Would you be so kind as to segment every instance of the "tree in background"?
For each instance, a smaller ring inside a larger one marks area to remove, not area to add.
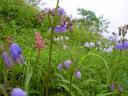
[[[111,23],[107,21],[109,20],[103,18],[103,16],[97,17],[95,13],[93,11],[82,9],[84,8],[80,8],[76,11],[80,12],[77,14],[82,16],[83,17],[77,20],[79,23],[82,29],[84,28],[85,29],[92,32],[103,32],[103,31],[107,32],[107,28],[110,26],[107,26]]]

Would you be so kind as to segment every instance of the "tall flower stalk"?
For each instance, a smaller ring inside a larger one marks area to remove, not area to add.
[[[52,20],[51,21],[50,16],[48,16],[50,24],[51,24],[51,29],[50,42],[49,56],[49,58],[48,62],[49,60],[48,65],[48,69],[47,74],[45,80],[45,88],[44,92],[45,96],[48,96],[49,86],[49,82],[51,74],[52,64],[52,56],[53,42],[54,29],[55,27],[57,22],[56,21],[56,16],[58,8],[59,2],[59,0],[57,0],[57,4],[55,10],[55,17],[53,19],[53,23]]]
[[[52,27],[51,35],[50,40],[50,44],[49,57],[48,68],[48,72],[47,72],[45,84],[46,84],[45,87],[45,96],[48,96],[49,84],[50,75],[52,67],[52,52],[53,40],[53,36],[54,28]]]

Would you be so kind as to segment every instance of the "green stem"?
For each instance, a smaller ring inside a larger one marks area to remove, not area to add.
[[[32,62],[33,53],[35,49],[33,48],[31,52],[29,58],[30,56],[30,59],[29,64],[33,63]]]
[[[36,67],[35,67],[36,69],[39,61],[40,54],[40,50],[38,50],[38,52],[36,62]]]
[[[70,80],[70,94],[71,96],[72,88],[72,75],[71,73]]]
[[[45,96],[48,96],[49,84],[50,75],[52,66],[51,62],[52,60],[52,52],[53,40],[53,36],[54,28],[52,27],[51,35],[50,40],[50,46],[49,57],[48,68],[48,72],[46,78],[46,82],[45,80],[46,85],[45,88],[46,86],[45,91]]]
[[[45,88],[44,92],[45,96],[48,96],[49,86],[49,80],[51,75],[52,63],[52,51],[53,45],[53,41],[54,27],[57,25],[54,25],[56,21],[55,20],[56,16],[55,18],[54,16],[53,21],[52,23],[50,17],[49,19],[51,26],[51,30],[50,43],[49,57],[48,68],[48,70],[45,80],[44,84],[45,82]],[[57,13],[59,2],[59,0],[57,0],[56,9],[55,8],[55,13]]]
[[[8,70],[4,69],[3,76],[4,74],[4,91],[3,89],[4,96],[8,96],[7,92],[6,88],[7,90],[7,80]]]

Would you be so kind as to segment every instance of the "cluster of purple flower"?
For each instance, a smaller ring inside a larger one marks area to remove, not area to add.
[[[55,8],[51,10],[47,8],[46,8],[42,11],[45,15],[46,14],[53,16],[58,15],[60,19],[59,25],[58,23],[57,25],[54,29],[55,32],[57,33],[61,33],[66,32],[66,31],[68,28],[71,33],[73,29],[73,26],[72,21],[70,17],[66,16],[66,13],[64,9],[60,7],[58,7],[57,12],[56,14],[55,9]]]
[[[66,16],[66,13],[64,9],[59,7],[58,10],[58,16],[60,16],[61,20],[60,19],[60,24],[55,27],[54,31],[57,33],[61,33],[66,32],[67,29],[69,29],[69,31],[72,31],[72,24],[73,26],[72,22],[68,16]]]
[[[110,87],[110,90],[113,92],[115,89],[119,89],[118,90],[120,93],[123,92],[123,87],[120,85],[117,86],[115,83],[112,83]]]
[[[58,68],[59,70],[66,69],[68,70],[69,69],[71,64],[72,64],[72,61],[70,60],[66,60],[68,61],[65,61],[62,63],[58,65]],[[81,77],[81,72],[79,70],[75,70],[74,75],[77,79],[80,79]]]
[[[14,43],[13,42],[10,46],[10,52],[11,56],[9,56],[8,52],[6,50],[2,49],[2,58],[4,63],[7,68],[12,68],[13,64],[13,63],[18,64],[24,64],[25,62],[24,57],[23,59],[22,51],[18,44]]]
[[[115,49],[120,50],[127,50],[128,48],[128,41],[123,41],[125,42],[120,42],[115,45]]]

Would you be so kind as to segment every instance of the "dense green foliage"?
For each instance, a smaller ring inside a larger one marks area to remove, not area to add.
[[[117,50],[113,50],[111,53],[107,53],[100,50],[99,45],[98,45],[93,48],[86,48],[84,45],[85,42],[94,42],[95,44],[100,41],[103,48],[107,47],[115,43],[111,43],[104,38],[97,32],[89,32],[91,31],[86,29],[88,28],[86,25],[93,26],[88,22],[95,20],[97,24],[101,21],[95,17],[94,13],[92,12],[95,18],[88,17],[88,21],[84,27],[78,26],[77,21],[74,22],[73,28],[73,32],[68,32],[58,34],[54,34],[54,38],[62,37],[65,39],[63,40],[53,41],[52,58],[52,68],[49,81],[50,82],[49,87],[49,96],[69,96],[70,92],[70,87],[69,89],[70,81],[70,71],[66,70],[58,70],[57,66],[66,60],[70,60],[73,62],[71,68],[77,69],[81,71],[81,79],[77,79],[73,75],[72,82],[72,90],[71,95],[74,96],[128,96],[128,92],[127,88],[128,82],[128,72],[127,59],[128,51],[126,50],[121,51]],[[3,62],[0,56],[0,96],[3,96],[5,88],[9,94],[12,88],[19,87],[28,92],[28,96],[43,96],[44,92],[44,88],[46,76],[48,68],[49,55],[50,35],[50,30],[49,32],[50,25],[47,16],[44,16],[37,8],[27,4],[22,0],[1,0],[0,3],[0,45],[2,42],[6,48],[9,52],[9,48],[7,46],[6,37],[10,35],[14,37],[15,42],[19,44],[23,50],[23,54],[25,58],[26,64],[22,65],[17,65],[11,69],[6,69]],[[40,51],[40,56],[38,59],[38,50],[34,47],[35,43],[34,32],[39,30],[46,44],[46,47]],[[117,86],[113,92],[109,89],[112,83],[113,83]],[[123,87],[123,91],[119,93],[118,85],[121,85]],[[63,37],[67,37],[70,39],[68,41]],[[5,82],[5,77],[7,77],[7,82]],[[0,55],[2,53],[0,49]]]

